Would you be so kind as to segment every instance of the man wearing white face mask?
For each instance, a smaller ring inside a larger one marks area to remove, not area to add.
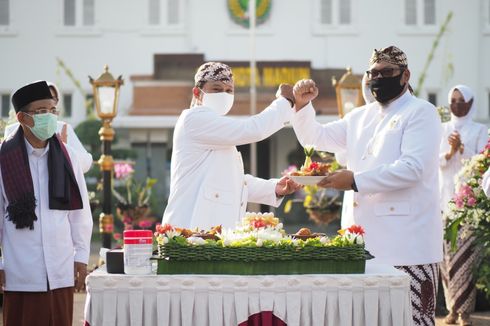
[[[260,114],[243,119],[230,118],[226,116],[233,104],[234,96],[233,76],[230,68],[225,63],[209,62],[202,65],[196,73],[191,108],[183,111],[177,122],[174,133],[171,174],[170,194],[167,207],[163,216],[163,223],[169,223],[178,227],[207,229],[220,224],[225,228],[233,228],[245,213],[247,202],[259,203],[278,207],[281,201],[281,197],[296,190],[300,187],[287,178],[266,180],[244,174],[242,158],[236,146],[264,140],[288,123],[293,113],[293,103],[292,86],[281,85],[278,91],[276,100]]]

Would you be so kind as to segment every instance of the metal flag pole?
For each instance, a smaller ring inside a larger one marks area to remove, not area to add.
[[[256,114],[256,103],[257,99],[256,84],[256,72],[255,43],[256,15],[256,0],[249,0],[249,18],[250,40],[250,115],[252,116]],[[255,143],[251,143],[250,150],[250,171],[251,175],[256,176],[257,174],[257,144]]]

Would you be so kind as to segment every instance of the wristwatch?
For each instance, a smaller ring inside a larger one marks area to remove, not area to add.
[[[358,192],[358,189],[354,178],[353,177],[353,181],[351,185],[351,189],[355,192]]]

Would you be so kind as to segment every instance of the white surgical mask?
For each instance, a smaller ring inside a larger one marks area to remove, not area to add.
[[[234,100],[234,95],[225,92],[213,93],[206,93],[201,90],[203,94],[202,103],[203,106],[209,107],[219,115],[226,115],[230,110],[233,104]]]

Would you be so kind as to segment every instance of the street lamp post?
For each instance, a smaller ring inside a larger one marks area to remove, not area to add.
[[[336,93],[338,113],[341,118],[346,114],[356,107],[363,105],[361,78],[352,74],[352,70],[351,67],[347,67],[347,71],[338,82],[335,77],[336,76],[332,76],[332,85],[334,86]]]
[[[111,248],[111,243],[114,224],[111,199],[112,195],[112,173],[114,164],[112,156],[111,147],[115,132],[111,125],[113,119],[117,114],[117,110],[120,87],[124,82],[121,75],[116,80],[111,74],[107,65],[105,65],[103,73],[95,80],[89,76],[89,80],[93,87],[93,95],[97,114],[103,123],[99,133],[100,138],[102,142],[102,154],[98,162],[103,175],[103,208],[99,220],[99,227],[102,237],[102,247],[107,248]]]

